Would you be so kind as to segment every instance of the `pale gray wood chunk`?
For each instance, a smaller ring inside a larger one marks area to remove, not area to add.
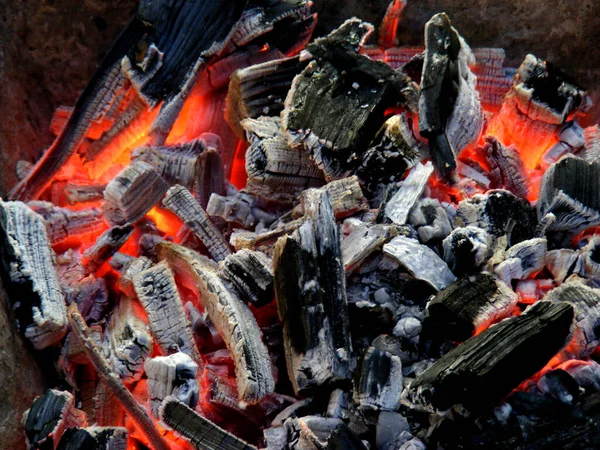
[[[535,274],[543,269],[546,263],[547,241],[543,238],[537,238],[529,240],[523,241],[509,248],[506,252],[504,260],[494,268],[494,273],[509,286],[513,279],[525,279]]]
[[[364,354],[360,372],[358,375],[358,380],[354,385],[354,401],[359,404],[362,408],[366,409],[390,411],[396,411],[400,406],[401,394],[403,387],[402,365],[399,357],[388,352],[374,347],[369,347]]]
[[[418,163],[411,171],[405,180],[401,181],[399,189],[385,205],[385,216],[398,225],[402,225],[406,224],[410,212],[413,207],[421,196],[430,177],[434,169],[430,161],[425,164]]]
[[[102,212],[99,208],[90,208],[79,210],[74,210],[58,207],[49,202],[33,201],[28,204],[29,207],[45,219],[48,236],[52,245],[60,242],[70,237],[87,234],[101,230],[105,227],[105,224]]]

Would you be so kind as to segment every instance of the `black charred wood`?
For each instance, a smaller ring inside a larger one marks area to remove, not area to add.
[[[259,308],[271,302],[274,298],[274,282],[273,277],[272,264],[268,257],[262,253],[255,251],[244,249],[230,255],[222,262],[221,269],[227,277],[238,290],[243,298]]]

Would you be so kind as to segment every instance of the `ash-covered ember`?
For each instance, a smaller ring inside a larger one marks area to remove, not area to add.
[[[518,69],[503,68],[504,49],[470,49],[467,30],[455,30],[448,15],[436,14],[424,28],[424,48],[397,46],[404,1],[392,1],[380,28],[378,46],[366,45],[374,26],[352,18],[328,36],[310,42],[316,19],[308,0],[143,2],[73,108],[59,107],[51,125],[58,138],[37,164],[18,163],[19,181],[8,202],[0,202],[1,268],[22,332],[58,371],[47,379],[54,386],[35,401],[23,421],[28,448],[181,449],[350,450],[594,448],[600,448],[600,142],[599,126],[583,128],[576,122],[590,105],[584,89],[552,64],[529,54]]]

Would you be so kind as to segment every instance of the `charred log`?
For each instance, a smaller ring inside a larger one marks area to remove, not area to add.
[[[85,268],[85,274],[88,275],[95,272],[117,252],[122,247],[132,234],[134,230],[134,226],[130,224],[122,226],[114,226],[107,230],[99,236],[94,245],[87,249],[83,255],[83,264]]]
[[[230,255],[222,262],[221,269],[224,274],[238,290],[244,299],[246,299],[255,306],[260,307],[269,303],[273,300],[274,295],[272,263],[268,257],[262,253],[245,249],[243,249],[231,255]]]
[[[60,242],[70,237],[88,234],[93,232],[97,232],[105,228],[104,221],[101,210],[97,208],[93,208],[78,210],[56,207],[52,203],[36,201],[27,204],[32,210],[43,217],[46,223],[48,237],[52,245]]]
[[[409,174],[404,180],[399,183],[399,189],[385,205],[385,216],[398,225],[405,225],[410,211],[421,196],[428,181],[434,170],[432,164],[429,162],[424,165],[419,163]]]
[[[77,450],[81,449],[98,450],[124,450],[127,448],[128,436],[128,432],[126,428],[107,427],[103,428],[99,427],[92,427],[88,428],[71,428],[65,431],[58,445],[57,450]]]

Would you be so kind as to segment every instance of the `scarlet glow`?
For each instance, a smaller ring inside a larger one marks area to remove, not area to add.
[[[146,215],[153,220],[159,230],[167,236],[171,236],[172,237],[176,236],[181,227],[183,223],[175,214],[168,210],[155,206]]]
[[[246,143],[243,141],[239,141],[232,164],[232,168],[230,178],[230,182],[238,189],[243,189],[246,185],[247,179],[247,175],[245,167],[245,155],[247,147]]]

